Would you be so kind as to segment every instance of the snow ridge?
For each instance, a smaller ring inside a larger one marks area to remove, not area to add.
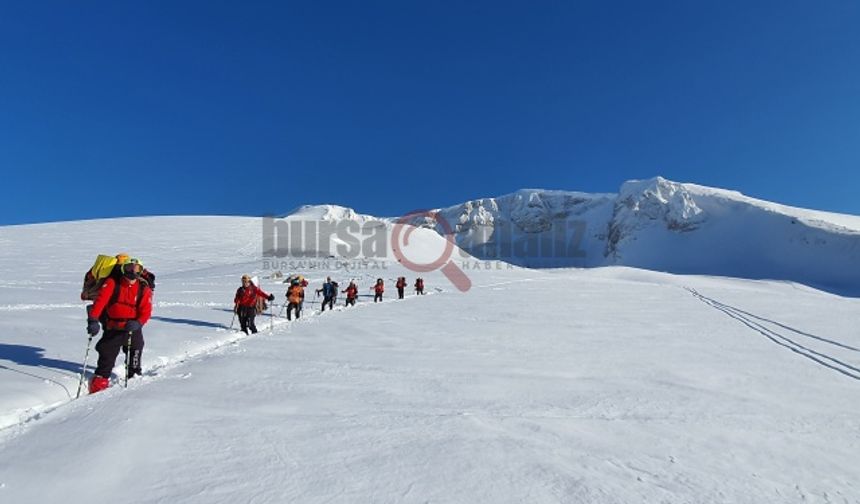
[[[675,273],[716,275],[747,278],[790,280],[844,293],[860,293],[860,274],[855,266],[860,260],[860,217],[795,208],[748,197],[739,192],[671,181],[659,176],[649,179],[624,182],[617,195],[526,189],[495,198],[484,198],[437,210],[451,225],[456,243],[474,256],[483,259],[499,259],[526,267],[592,267],[623,265]],[[427,222],[416,223],[430,227]]]

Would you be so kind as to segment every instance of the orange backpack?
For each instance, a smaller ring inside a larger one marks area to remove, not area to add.
[[[288,301],[294,304],[299,304],[303,302],[304,296],[303,289],[300,284],[298,285],[291,285],[287,293]]]

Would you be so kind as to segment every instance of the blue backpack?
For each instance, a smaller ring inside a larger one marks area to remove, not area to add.
[[[327,282],[323,284],[323,293],[324,297],[332,297],[334,296],[335,288],[332,283],[333,282]]]

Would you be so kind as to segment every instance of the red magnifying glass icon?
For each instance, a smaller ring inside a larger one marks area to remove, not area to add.
[[[471,288],[472,282],[465,274],[451,259],[454,250],[453,231],[446,219],[434,211],[424,210],[418,210],[409,213],[398,219],[392,230],[392,246],[394,254],[398,261],[411,271],[422,273],[438,270],[461,292],[466,292]],[[441,226],[444,233],[445,247],[442,255],[432,262],[423,264],[414,262],[408,259],[403,252],[403,248],[407,247],[409,243],[409,237],[416,228],[411,223],[420,218],[429,218]],[[403,241],[401,246],[401,235],[403,235]]]

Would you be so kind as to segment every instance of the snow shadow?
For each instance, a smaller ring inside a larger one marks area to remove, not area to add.
[[[168,323],[189,325],[197,327],[218,328],[227,328],[226,325],[219,323],[190,319],[173,318],[158,316],[152,316],[150,319]]]
[[[860,368],[847,363],[832,356],[815,350],[800,343],[775,330],[762,324],[766,322],[806,337],[851,351],[860,351],[855,347],[800,331],[790,327],[730,306],[703,295],[693,289],[684,288],[696,298],[711,307],[742,323],[774,343],[827,368],[854,379],[860,381]]]
[[[45,348],[23,345],[17,345],[0,343],[0,360],[4,360],[11,361],[20,365],[36,367],[49,368],[80,374],[82,369],[82,364],[63,360],[48,358],[44,356]]]

